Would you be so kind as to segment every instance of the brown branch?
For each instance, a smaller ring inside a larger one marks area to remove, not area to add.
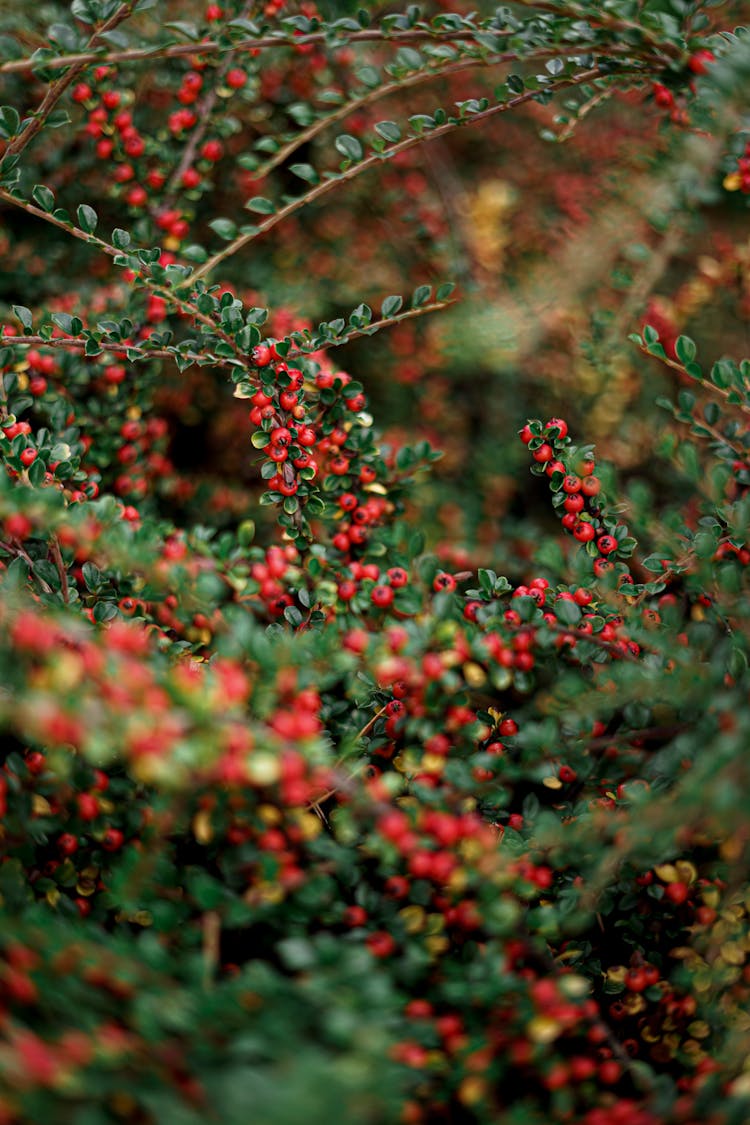
[[[488,56],[475,56],[451,62],[431,61],[429,68],[403,78],[395,79],[348,101],[301,131],[255,170],[255,177],[261,179],[281,164],[295,151],[330,126],[365,106],[396,93],[436,78],[448,77],[474,67],[489,67],[509,62],[520,61],[529,62],[571,55],[571,45],[567,44],[562,47],[533,51],[522,58],[518,52],[509,52]],[[607,46],[606,54],[636,56],[641,52],[616,44]],[[583,54],[597,51],[597,44],[576,44],[576,50]],[[602,97],[610,92],[604,91]]]
[[[716,394],[727,400],[732,392],[728,389],[719,387],[703,376],[696,379],[687,372],[685,365],[666,356],[658,356],[649,351],[646,344],[637,344],[638,349],[645,355],[658,361],[671,368],[680,372],[693,382],[697,382],[708,391]],[[750,406],[746,403],[736,403],[732,402],[728,404],[735,407],[750,416]],[[697,424],[705,425],[701,421]],[[721,439],[729,444],[726,439]]]
[[[239,40],[234,44],[215,40],[204,40],[198,43],[180,44],[159,47],[133,48],[105,53],[86,51],[53,57],[45,60],[28,58],[0,63],[0,73],[29,71],[36,68],[55,69],[73,65],[105,64],[209,54],[228,50],[236,52],[315,45],[331,46],[330,38],[326,32],[314,32],[299,36],[279,34]],[[432,30],[428,28],[389,32],[375,28],[345,33],[332,46],[344,47],[352,43],[375,42],[398,44],[426,41],[460,41],[473,40],[477,32],[483,30],[480,26],[475,29],[457,32]],[[499,38],[506,38],[516,33],[509,30],[492,31]]]
[[[68,88],[86,67],[86,62],[72,63],[70,70],[49,86],[42,101],[23,130],[7,145],[6,156],[17,156],[23,151],[43,127],[52,110]],[[88,44],[88,48],[95,48],[101,40],[103,35],[111,31],[131,16],[135,0],[125,0],[113,14],[91,37]]]
[[[94,246],[113,258],[129,252],[117,248],[94,235],[83,231],[24,199],[14,195],[0,186],[0,200],[5,200],[32,215],[48,222],[76,238]],[[140,280],[142,284],[167,301],[178,306],[187,314],[206,326],[215,335],[230,346],[237,355],[245,362],[247,357],[243,356],[232,337],[223,331],[210,316],[201,312],[192,302],[180,297],[170,289],[166,288],[149,277],[149,267],[139,262]],[[120,350],[130,345],[122,344]]]
[[[420,144],[434,140],[461,127],[485,120],[500,113],[506,112],[535,98],[539,92],[530,90],[463,119],[449,121],[429,132],[410,137],[393,145],[382,153],[374,153],[353,165],[344,172],[323,181],[302,196],[292,200],[256,227],[253,232],[240,235],[221,250],[216,253],[193,274],[194,281],[203,277],[225,260],[302,208],[322,197],[335,188],[389,159]],[[603,75],[598,66],[572,77],[553,84],[545,88],[551,92],[581,85]]]
[[[322,345],[308,348],[303,347],[291,348],[284,358],[286,360],[312,354],[318,351],[346,344],[352,341],[371,334],[383,328],[436,311],[449,307],[456,303],[453,301],[436,301],[374,322],[363,328],[350,331],[339,339],[325,341]]]

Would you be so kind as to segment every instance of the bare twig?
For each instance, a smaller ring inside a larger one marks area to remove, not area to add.
[[[193,274],[195,280],[207,275],[218,265],[300,209],[322,197],[332,190],[387,160],[420,144],[432,141],[465,126],[486,120],[496,115],[513,109],[535,98],[539,92],[530,90],[457,121],[449,121],[427,133],[412,136],[393,145],[382,153],[375,153],[352,165],[345,171],[321,182],[303,195],[292,200],[262,222],[251,232],[240,235],[215,254]],[[603,76],[598,65],[575,76],[552,84],[547,89],[551,92],[580,85]]]

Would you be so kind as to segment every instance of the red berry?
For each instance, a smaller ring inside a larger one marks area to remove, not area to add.
[[[453,591],[456,587],[456,581],[453,575],[443,572],[439,572],[436,576],[433,582],[433,590],[436,592]]]
[[[267,366],[271,362],[272,355],[270,347],[266,344],[259,344],[252,349],[251,356],[253,362],[256,366],[261,367]]]
[[[220,140],[212,139],[205,142],[200,151],[200,155],[205,159],[213,163],[221,159],[223,152],[223,147]]]
[[[13,538],[24,540],[29,536],[32,530],[32,526],[31,522],[26,516],[21,513],[13,513],[6,518],[4,522],[5,530],[6,534]]]
[[[672,903],[676,905],[681,905],[687,900],[689,893],[689,889],[688,885],[682,882],[674,882],[667,885],[665,889],[664,896]]]
[[[226,81],[228,86],[233,89],[240,89],[246,84],[247,78],[246,72],[239,68],[233,68],[226,74]]]
[[[617,549],[618,543],[615,537],[610,535],[602,535],[597,542],[597,546],[600,552],[604,555],[608,555]]]
[[[390,586],[384,585],[376,585],[371,592],[371,600],[373,604],[379,608],[386,608],[391,605],[394,599],[394,591]]]
[[[64,856],[69,856],[75,853],[78,848],[78,841],[76,837],[69,833],[64,833],[58,838],[57,843],[58,848]]]
[[[119,850],[122,846],[124,842],[124,835],[122,831],[116,828],[110,827],[106,831],[102,840],[102,847],[106,850],[112,852]]]
[[[77,799],[78,812],[82,819],[87,820],[94,820],[99,814],[100,810],[99,803],[96,797],[88,793],[80,793]]]
[[[596,534],[595,529],[592,524],[587,521],[578,521],[573,529],[573,536],[580,542],[585,543],[594,539]]]
[[[185,188],[190,189],[197,187],[200,183],[202,178],[199,172],[193,168],[189,168],[184,171],[181,180],[182,184]]]
[[[31,447],[26,447],[20,454],[20,460],[24,467],[29,467],[36,459],[38,455],[37,451]]]
[[[546,424],[545,429],[548,430],[552,427],[556,427],[559,431],[557,440],[561,440],[568,436],[568,426],[566,421],[557,417],[552,417]]]
[[[662,108],[672,108],[674,105],[674,97],[671,91],[662,84],[655,83],[653,89],[654,101],[656,105]]]
[[[551,461],[555,455],[552,448],[548,443],[543,443],[533,452],[532,456],[537,463],[543,463]]]
[[[702,75],[707,73],[709,65],[715,61],[715,56],[712,51],[705,49],[700,49],[691,57],[688,63],[689,68],[695,75]]]

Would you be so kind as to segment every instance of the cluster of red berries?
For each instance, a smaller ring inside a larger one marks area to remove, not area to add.
[[[614,568],[614,559],[620,560],[628,555],[635,541],[626,538],[626,528],[605,519],[598,501],[601,485],[599,478],[595,474],[595,460],[592,450],[579,454],[577,450],[571,450],[567,421],[554,417],[543,425],[537,421],[527,423],[520,432],[521,441],[527,445],[537,466],[537,472],[545,473],[555,494],[553,504],[562,511],[561,524],[581,544],[591,544],[594,549],[594,575],[600,578]],[[626,571],[621,567],[622,576],[627,577]]]

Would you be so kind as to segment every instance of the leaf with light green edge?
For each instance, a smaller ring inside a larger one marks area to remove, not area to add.
[[[412,308],[418,308],[423,306],[429,302],[431,296],[432,290],[431,286],[425,285],[420,285],[415,290],[412,297]]]
[[[448,299],[455,289],[455,283],[451,282],[447,282],[440,285],[437,290],[435,297],[437,301],[444,301]]]
[[[290,166],[290,172],[306,182],[315,185],[319,180],[318,174],[311,164],[304,163],[299,163]]]
[[[392,121],[382,121],[375,124],[374,129],[376,133],[388,143],[397,143],[401,138],[401,130],[397,123]]]
[[[560,58],[552,58],[546,61],[545,66],[548,73],[554,77],[556,77],[563,73],[565,66],[564,61]]]
[[[381,315],[384,320],[394,316],[399,312],[403,305],[403,301],[400,295],[391,295],[384,299],[381,306]]]
[[[77,317],[72,316],[66,313],[52,313],[51,319],[62,331],[73,336],[77,336],[81,333],[83,326],[81,320]]]
[[[0,135],[7,139],[14,137],[19,132],[21,123],[19,114],[13,106],[2,106],[0,109]]]
[[[269,444],[270,438],[268,434],[262,431],[255,431],[251,437],[251,443],[255,449],[263,449]]]
[[[363,149],[361,144],[358,139],[348,134],[343,134],[336,137],[334,144],[337,151],[346,158],[354,162],[361,160],[363,155]]]
[[[32,313],[27,307],[18,305],[12,305],[11,307],[13,312],[26,330],[31,331],[32,327]]]
[[[695,358],[697,351],[696,343],[690,338],[684,335],[680,335],[676,341],[675,346],[675,350],[677,357],[681,363],[686,364],[691,363]]]
[[[271,215],[275,213],[276,208],[272,201],[264,197],[253,197],[244,204],[244,209],[260,214]]]
[[[132,240],[131,235],[129,232],[121,228],[114,228],[112,235],[112,243],[115,248],[119,250],[126,250],[130,245]]]
[[[97,212],[93,208],[87,204],[81,204],[77,210],[77,214],[78,224],[81,230],[88,234],[94,233],[98,220]]]
[[[653,345],[658,341],[659,335],[658,331],[650,325],[645,325],[643,331],[643,340],[646,345]]]
[[[53,210],[55,203],[55,197],[53,192],[47,187],[43,185],[35,185],[31,194],[32,198],[42,210],[49,213]]]
[[[350,323],[356,327],[361,327],[364,325],[369,324],[372,319],[372,311],[367,304],[362,303],[354,309],[350,316]]]

